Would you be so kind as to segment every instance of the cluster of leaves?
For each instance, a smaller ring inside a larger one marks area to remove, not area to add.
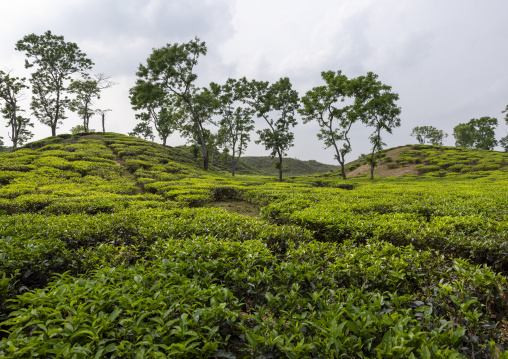
[[[477,267],[460,260],[452,261],[429,251],[420,252],[411,247],[396,247],[390,244],[374,241],[364,246],[349,242],[341,244],[312,242],[304,232],[290,231],[239,216],[232,216],[218,210],[187,209],[176,212],[146,212],[142,214],[146,224],[132,223],[136,213],[125,213],[129,218],[116,217],[118,231],[122,225],[126,230],[119,240],[133,238],[130,229],[152,232],[152,243],[138,237],[138,242],[147,245],[82,242],[74,258],[88,256],[89,268],[101,268],[77,279],[69,275],[58,276],[43,289],[31,291],[17,297],[11,306],[11,318],[2,324],[10,334],[0,342],[0,352],[6,357],[28,357],[44,353],[79,358],[107,355],[111,357],[139,356],[150,357],[249,357],[261,355],[279,357],[341,357],[352,356],[445,357],[475,354],[487,355],[494,341],[501,342],[491,314],[503,306],[502,296],[507,280],[486,267]],[[90,228],[83,238],[97,230],[105,215],[88,217],[96,226],[85,225],[72,232],[79,216],[62,218],[48,237],[55,241],[61,236],[64,247],[72,247],[72,236],[81,236],[80,229]],[[284,253],[270,249],[268,238],[277,228],[281,237],[289,239]],[[43,225],[48,223],[35,215],[23,215],[6,227],[13,233],[20,222]],[[179,232],[185,228],[191,229],[186,235]],[[129,260],[135,254],[138,261]]]

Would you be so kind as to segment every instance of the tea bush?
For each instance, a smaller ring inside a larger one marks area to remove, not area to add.
[[[28,144],[24,148],[0,155],[0,358],[56,357],[83,358],[169,357],[194,358],[344,358],[348,357],[449,358],[506,358],[507,339],[503,331],[507,316],[508,228],[507,156],[499,153],[438,146],[420,145],[402,151],[398,161],[385,159],[389,165],[419,165],[422,176],[378,179],[358,178],[342,180],[339,172],[289,178],[282,184],[269,177],[237,175],[234,179],[214,166],[206,173],[185,148],[167,147],[123,135],[108,133],[58,136]],[[246,201],[261,209],[261,218],[252,218],[215,208],[190,208]]]

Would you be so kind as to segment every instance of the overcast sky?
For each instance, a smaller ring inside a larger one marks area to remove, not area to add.
[[[95,64],[92,72],[109,74],[118,85],[105,91],[95,106],[113,109],[107,116],[106,130],[127,134],[137,124],[128,99],[128,92],[135,82],[135,73],[140,63],[145,63],[152,50],[170,43],[184,43],[197,36],[207,44],[208,54],[200,58],[197,70],[199,86],[206,86],[212,81],[220,83],[233,76],[273,82],[282,77],[289,77],[295,89],[302,95],[313,87],[322,85],[321,71],[340,70],[349,77],[356,77],[372,71],[400,97],[401,127],[382,137],[389,147],[417,142],[409,135],[414,126],[432,125],[449,133],[445,145],[453,145],[452,129],[458,124],[484,116],[496,117],[500,124],[497,130],[498,139],[508,133],[501,111],[508,105],[508,1],[504,0],[344,0],[291,0],[191,0],[1,0],[0,5],[0,68],[13,70],[14,75],[29,76],[24,67],[24,54],[15,50],[15,43],[31,32],[40,35],[49,30],[78,45]],[[288,156],[334,164],[333,152],[316,139],[318,126],[301,122],[295,129],[295,143]],[[358,123],[353,129],[352,140],[353,151],[345,161],[350,161],[369,151],[368,137],[371,130]],[[57,133],[66,133],[81,121],[71,112]],[[36,122],[34,140],[51,136],[50,128]],[[251,142],[246,155],[268,155],[263,147]],[[186,143],[177,135],[171,135],[168,144],[177,145]],[[100,129],[100,120],[98,116],[91,119],[91,128]],[[7,129],[2,126],[0,132],[6,143]],[[29,91],[23,108],[29,109]],[[257,129],[265,125],[258,119]]]

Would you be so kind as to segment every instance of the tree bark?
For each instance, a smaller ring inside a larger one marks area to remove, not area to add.
[[[283,181],[282,172],[282,162],[283,160],[282,155],[279,151],[279,182],[282,182]]]

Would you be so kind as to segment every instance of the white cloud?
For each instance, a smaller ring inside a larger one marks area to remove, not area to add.
[[[178,0],[72,0],[20,0],[0,3],[0,12],[7,15],[0,24],[0,68],[13,69],[16,75],[25,75],[23,54],[14,50],[15,43],[25,35],[49,30],[77,44],[96,64],[94,71],[112,75],[119,85],[105,91],[98,105],[113,109],[108,115],[107,126],[109,130],[128,133],[136,124],[128,98],[128,90],[134,83],[138,64],[146,60],[152,49],[170,43],[187,41],[197,35],[208,44],[208,52],[198,65],[199,84],[205,85],[212,81],[221,82],[230,77],[242,77],[273,81],[287,75],[300,94],[321,83],[320,72],[328,70],[341,70],[350,77],[358,76],[370,71],[377,73],[381,81],[391,86],[400,96],[402,127],[384,140],[391,146],[415,142],[409,135],[413,126],[434,125],[450,133],[455,125],[474,117],[491,116],[501,119],[501,112],[508,103],[508,75],[505,68],[508,51],[506,44],[508,3],[503,0],[493,0],[481,3],[474,0],[416,0],[411,2],[395,0],[326,0],[302,1]],[[310,124],[295,128],[295,145],[290,152],[290,156],[333,163],[333,153],[316,140],[317,126]],[[354,131],[352,160],[369,149],[369,130],[359,126]],[[60,131],[66,131],[80,122],[73,113]],[[49,129],[37,124],[37,138],[49,136]],[[263,148],[252,143],[248,154],[266,154]],[[453,144],[453,138],[448,138],[448,144]]]

